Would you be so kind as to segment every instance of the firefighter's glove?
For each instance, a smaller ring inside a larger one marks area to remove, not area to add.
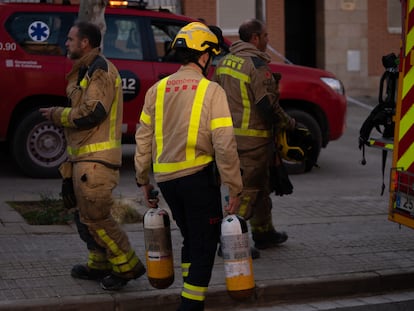
[[[271,167],[271,173],[270,171],[271,179],[271,184],[275,194],[280,196],[292,194],[293,190],[293,186],[289,178],[288,173],[286,167],[282,164],[279,165]]]
[[[72,178],[64,178],[62,182],[61,196],[62,196],[63,203],[65,208],[70,209],[76,207],[77,203],[74,191],[73,182]]]
[[[157,208],[158,206],[159,200],[158,195],[158,191],[153,188],[155,187],[151,184],[150,183],[143,185],[137,183],[138,187],[142,188],[143,193],[146,204],[149,208]]]

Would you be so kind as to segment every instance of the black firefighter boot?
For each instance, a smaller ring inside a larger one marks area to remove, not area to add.
[[[256,232],[252,233],[252,237],[255,243],[255,247],[258,249],[265,249],[275,247],[283,243],[288,239],[288,235],[284,232],[283,231],[279,232],[273,229],[272,230],[264,232]]]
[[[104,278],[111,274],[111,270],[104,270],[94,269],[87,266],[87,265],[78,264],[74,266],[73,267],[71,271],[71,276],[74,278],[82,279],[87,280],[93,280],[100,281]]]
[[[139,278],[140,277],[144,274],[145,274],[146,270],[144,266],[140,260],[131,271],[124,275],[114,273],[114,272],[107,276],[103,279],[101,281],[101,287],[105,290],[118,290],[124,287],[130,280]]]

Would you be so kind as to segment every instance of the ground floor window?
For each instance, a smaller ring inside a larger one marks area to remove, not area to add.
[[[217,0],[217,16],[218,26],[220,26],[225,36],[231,36],[238,35],[238,29],[241,23],[247,19],[254,18],[256,17],[256,2],[258,1],[263,2],[260,0]]]
[[[388,29],[389,33],[401,33],[401,12],[402,12],[401,8],[401,4],[399,0],[387,0],[387,11]]]

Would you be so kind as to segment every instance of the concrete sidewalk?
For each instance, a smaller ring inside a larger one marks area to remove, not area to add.
[[[275,249],[261,251],[261,258],[254,261],[254,271],[257,288],[256,297],[245,303],[234,302],[226,292],[222,258],[217,258],[206,302],[207,309],[214,310],[226,307],[254,306],[272,302],[296,302],[304,299],[376,292],[414,287],[414,241],[411,230],[389,222],[386,215],[386,203],[383,197],[342,197],[334,202],[330,200],[299,199],[292,196],[284,198],[278,202],[276,225],[280,228],[287,231],[290,237],[286,244]],[[174,310],[178,303],[181,286],[179,263],[180,236],[175,226],[172,231],[175,265],[175,282],[169,289],[158,290],[151,287],[146,276],[130,282],[124,289],[118,292],[103,291],[96,282],[73,279],[69,273],[73,264],[86,262],[86,249],[72,226],[29,226],[6,202],[0,202],[0,310],[101,310]],[[131,241],[140,258],[144,258],[144,242],[142,224],[124,225]]]

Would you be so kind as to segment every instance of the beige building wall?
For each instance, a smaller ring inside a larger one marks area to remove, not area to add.
[[[370,85],[368,77],[368,47],[367,32],[368,28],[367,11],[368,7],[367,0],[357,0],[353,1],[339,0],[324,0],[325,12],[325,69],[335,73],[343,82],[348,95],[362,95],[365,93],[372,93],[367,91]]]
[[[398,54],[400,38],[400,34],[392,34],[388,32],[387,17],[387,0],[324,0],[325,10],[325,69],[333,72],[343,81],[348,96],[378,96],[379,81],[384,69],[382,65],[381,57],[392,52]]]

